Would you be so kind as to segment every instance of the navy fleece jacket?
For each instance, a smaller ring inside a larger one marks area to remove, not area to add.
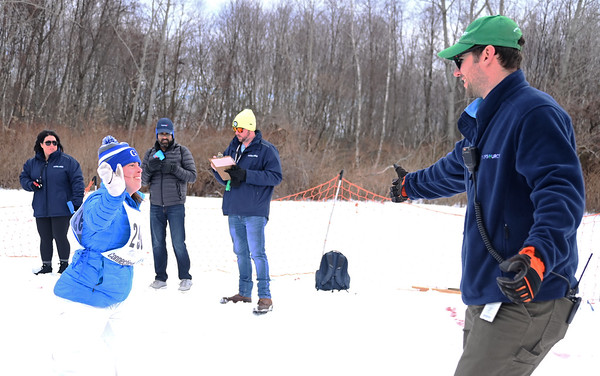
[[[468,196],[462,252],[462,273],[461,290],[464,304],[474,305],[500,301],[509,302],[497,286],[496,277],[503,275],[495,259],[488,253],[477,227],[474,206],[474,185],[462,159],[462,147],[475,145],[480,153],[477,175],[477,200],[481,203],[484,224],[494,247],[504,259],[512,257],[524,246],[533,246],[539,253],[546,267],[541,288],[534,300],[541,301],[564,297],[568,289],[567,279],[574,286],[578,259],[576,233],[584,212],[585,204],[583,176],[577,154],[573,127],[569,116],[550,96],[530,86],[521,70],[516,70],[495,87],[481,103],[474,119],[465,112],[460,117],[458,127],[464,137],[449,154],[428,168],[408,174],[405,179],[406,192],[411,199],[447,197],[466,191]]]

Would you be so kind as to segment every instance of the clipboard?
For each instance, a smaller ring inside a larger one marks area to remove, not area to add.
[[[218,173],[221,178],[226,181],[231,179],[230,178],[229,174],[224,171],[228,169],[232,166],[236,164],[232,157],[228,156],[223,157],[210,158],[211,165]]]

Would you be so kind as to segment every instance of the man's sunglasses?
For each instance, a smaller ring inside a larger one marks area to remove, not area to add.
[[[53,145],[55,146],[57,145],[57,141],[46,141],[43,143],[47,146]]]
[[[459,71],[461,67],[463,61],[463,57],[468,53],[472,52],[476,50],[480,50],[486,46],[479,45],[475,45],[462,53],[453,57],[453,59]]]
[[[240,127],[233,127],[234,132],[238,133],[242,133],[244,130],[244,128]]]

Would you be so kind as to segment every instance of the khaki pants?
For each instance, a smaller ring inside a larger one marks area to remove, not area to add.
[[[573,304],[568,298],[562,298],[556,300],[518,304],[502,304],[493,322],[488,322],[480,318],[484,305],[468,306],[466,311],[463,346],[463,352],[455,372],[455,376],[523,376],[531,374],[554,345],[565,336],[568,326],[566,320]]]

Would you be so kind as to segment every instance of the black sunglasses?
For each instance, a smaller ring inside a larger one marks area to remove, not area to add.
[[[53,140],[54,141],[46,141],[43,143],[47,146],[53,145],[55,146],[57,145],[57,141]]]
[[[481,45],[475,45],[462,53],[453,57],[452,59],[453,59],[459,71],[461,67],[463,60],[463,56],[467,54],[468,53],[481,49],[485,48],[485,46]]]

